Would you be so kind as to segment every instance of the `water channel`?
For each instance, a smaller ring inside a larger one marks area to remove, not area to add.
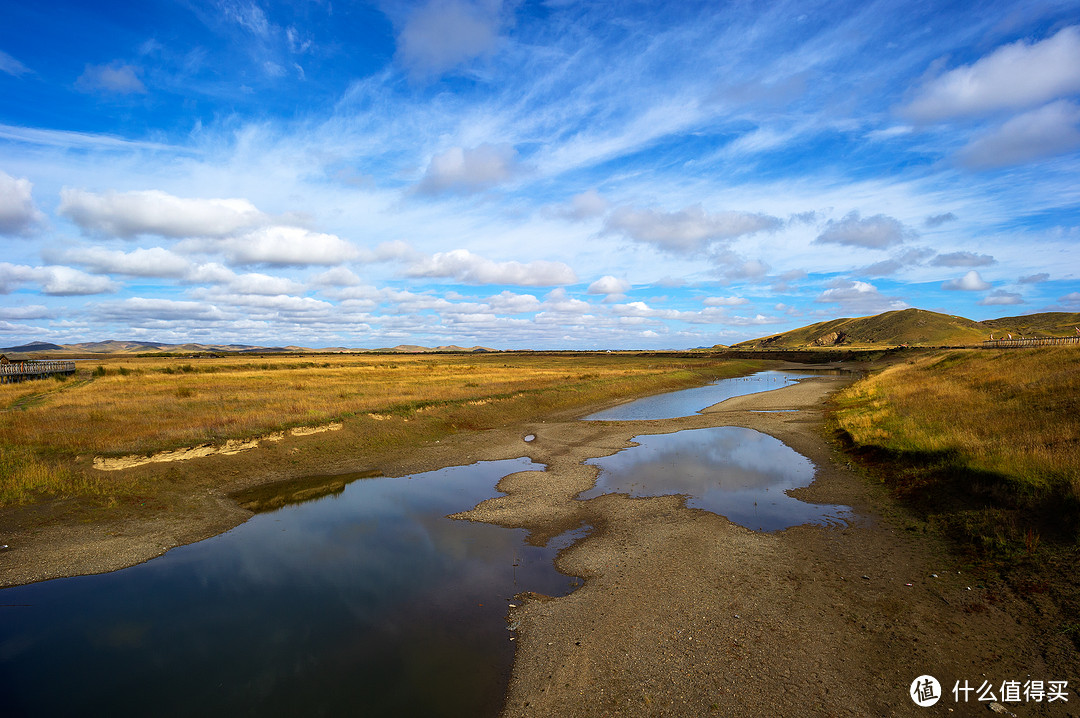
[[[541,548],[524,543],[525,531],[446,518],[499,493],[493,487],[506,474],[545,468],[525,457],[438,470],[405,478],[341,478],[336,494],[260,514],[225,534],[177,549],[144,564],[108,574],[61,579],[0,590],[0,712],[4,717],[87,715],[134,716],[238,715],[491,716],[499,714],[513,658],[513,643],[505,622],[508,601],[522,590],[564,596],[579,583],[552,567],[557,551],[584,536],[585,528],[558,538]],[[636,437],[639,446],[590,462],[602,467],[597,487],[580,498],[616,491],[642,495],[687,493],[690,505],[712,510],[756,530],[773,530],[800,522],[839,520],[845,507],[819,507],[794,500],[784,490],[813,480],[810,462],[775,439],[749,430],[724,427]],[[799,375],[765,372],[747,378],[616,407],[637,416],[592,415],[589,419],[685,416],[731,396],[780,388]]]
[[[259,515],[223,535],[173,550],[147,563],[108,574],[56,580],[0,590],[0,715],[7,717],[93,715],[126,716],[258,715],[263,716],[495,716],[500,711],[514,651],[505,620],[509,598],[524,590],[564,596],[578,581],[553,569],[555,553],[578,536],[564,536],[541,549],[524,543],[525,531],[445,518],[498,493],[492,488],[505,474],[545,468],[524,458],[449,468],[407,478],[366,478],[351,482],[337,495]]]
[[[660,420],[689,416],[726,399],[778,389],[796,382],[811,375],[779,371],[762,371],[749,376],[724,379],[699,387],[645,397],[585,416],[584,420],[594,421],[605,420]]]

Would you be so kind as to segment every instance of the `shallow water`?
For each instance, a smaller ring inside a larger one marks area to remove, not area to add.
[[[681,494],[688,495],[687,506],[710,510],[752,530],[772,531],[806,523],[833,524],[850,515],[850,506],[808,504],[786,494],[786,490],[807,486],[814,480],[814,466],[808,459],[773,437],[750,429],[735,427],[718,427],[633,437],[638,446],[624,449],[611,456],[587,460],[587,464],[601,467],[595,488],[578,495],[581,500],[609,493],[627,493],[636,497]]]
[[[524,458],[449,468],[407,478],[367,478],[350,483],[337,495],[259,515],[225,534],[174,550],[148,563],[108,574],[57,580],[0,590],[0,714],[7,716],[93,715],[470,716],[499,714],[515,646],[505,623],[508,599],[523,589],[564,596],[578,581],[554,570],[554,554],[582,534],[566,535],[542,549],[524,544],[525,531],[445,518],[497,493],[492,487],[507,473],[544,468]]]
[[[659,420],[691,416],[710,406],[730,398],[773,390],[784,387],[810,375],[776,371],[764,371],[749,376],[719,380],[705,386],[645,397],[586,416],[584,420],[592,421],[603,420]]]

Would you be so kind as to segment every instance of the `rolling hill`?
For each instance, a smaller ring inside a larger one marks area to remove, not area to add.
[[[1077,334],[1075,327],[1080,325],[1080,313],[1046,313],[979,321],[917,309],[905,309],[862,318],[843,318],[822,322],[797,329],[733,345],[736,349],[784,349],[826,347],[959,346],[976,345],[992,336],[999,339],[1004,335],[1031,337],[1072,336]]]

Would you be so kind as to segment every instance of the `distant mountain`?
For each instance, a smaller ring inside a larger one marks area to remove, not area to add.
[[[917,309],[907,309],[866,317],[837,319],[819,323],[786,332],[736,344],[733,348],[769,348],[782,349],[828,347],[935,346],[957,346],[976,345],[992,336],[998,338],[1007,335],[1031,337],[1072,336],[1077,334],[1074,327],[1080,324],[1080,313],[1046,313],[988,320],[980,322],[953,315],[948,315]]]
[[[176,353],[231,353],[235,354],[258,353],[288,353],[303,354],[317,352],[353,352],[358,353],[375,351],[407,353],[446,352],[487,352],[495,350],[479,346],[468,348],[451,345],[431,348],[417,345],[401,345],[393,348],[372,350],[368,349],[339,347],[321,348],[309,348],[292,345],[271,347],[235,344],[199,344],[195,343],[175,344],[141,341],[106,340],[60,345],[38,341],[15,347],[0,349],[2,353],[10,354],[45,353],[52,355],[111,354]]]
[[[63,347],[58,345],[44,342],[31,342],[31,343],[14,347],[0,348],[0,352],[7,353],[21,353],[47,351],[63,350]]]

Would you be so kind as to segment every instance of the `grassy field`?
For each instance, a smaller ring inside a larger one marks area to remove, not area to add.
[[[460,430],[485,428],[529,419],[555,411],[631,396],[699,385],[709,379],[743,374],[755,368],[753,361],[719,361],[705,357],[610,354],[507,354],[274,356],[183,359],[164,357],[118,357],[80,362],[76,377],[0,385],[0,507],[59,497],[114,498],[117,493],[147,490],[88,468],[90,457],[147,454],[160,450],[257,437],[295,427],[342,422],[360,451],[376,454]]]
[[[835,399],[835,423],[842,438],[873,466],[895,492],[942,525],[948,531],[987,555],[1034,551],[1041,537],[1052,536],[1068,543],[1076,541],[1080,511],[1080,351],[1073,346],[1034,349],[963,350],[935,353],[892,366],[851,385]]]

